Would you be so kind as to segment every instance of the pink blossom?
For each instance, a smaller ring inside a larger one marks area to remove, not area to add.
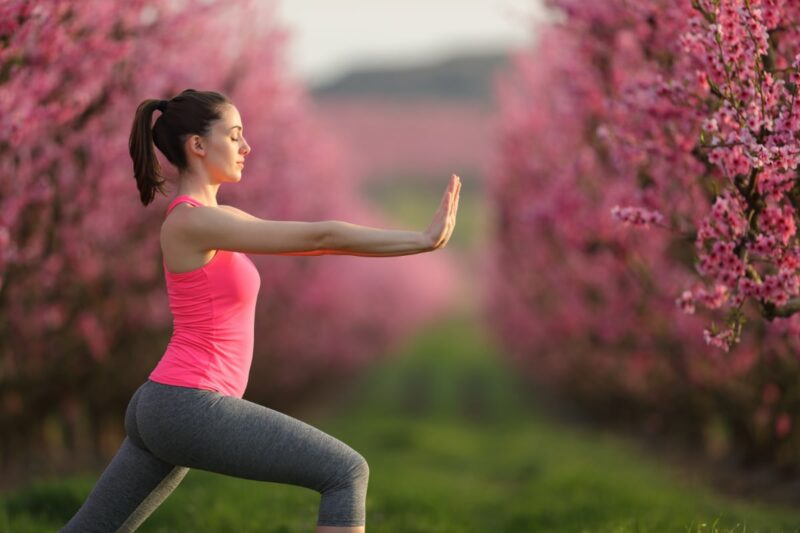
[[[694,296],[692,291],[687,290],[682,293],[680,298],[676,299],[676,305],[684,312],[688,314],[694,314],[695,310],[695,303]]]
[[[611,209],[611,213],[614,218],[621,221],[626,224],[648,228],[650,224],[660,224],[663,220],[663,215],[656,210],[637,207],[623,207],[615,206]]]
[[[768,207],[760,214],[758,219],[761,231],[772,234],[783,244],[787,244],[790,238],[794,236],[796,231],[795,217],[796,213],[794,209],[791,205],[784,205],[781,207],[773,205]]]
[[[721,349],[726,352],[729,350],[734,341],[734,333],[730,328],[717,333],[713,333],[707,329],[703,329],[703,333],[705,342],[710,345]]]

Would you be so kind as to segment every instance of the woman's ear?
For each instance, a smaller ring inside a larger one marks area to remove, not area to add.
[[[203,140],[199,135],[193,135],[186,141],[188,150],[202,156],[205,155],[205,152]]]

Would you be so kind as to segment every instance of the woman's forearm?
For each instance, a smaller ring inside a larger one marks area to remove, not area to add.
[[[328,227],[322,253],[365,256],[395,256],[415,254],[430,251],[433,247],[423,232],[385,229],[368,227],[337,220],[327,221]]]

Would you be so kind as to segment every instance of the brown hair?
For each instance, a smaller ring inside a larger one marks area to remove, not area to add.
[[[232,103],[226,96],[217,92],[186,89],[177,96],[169,100],[164,110],[151,128],[153,112],[158,109],[159,99],[147,99],[138,106],[133,123],[129,140],[129,151],[133,162],[134,174],[142,203],[146,206],[153,201],[156,191],[166,195],[163,186],[165,182],[158,159],[153,148],[153,143],[180,172],[187,169],[187,159],[183,144],[187,137],[195,134],[203,136],[208,135],[212,122],[221,119],[222,106]]]

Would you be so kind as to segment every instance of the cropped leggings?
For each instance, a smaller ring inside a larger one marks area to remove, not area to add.
[[[124,532],[136,530],[179,484],[190,468],[194,468],[247,479],[282,483],[306,487],[321,493],[317,525],[342,526],[365,526],[365,503],[369,472],[367,463],[361,455],[344,443],[304,422],[253,402],[213,391],[162,384],[148,379],[132,396],[125,414],[126,437],[83,504],[61,532]]]

